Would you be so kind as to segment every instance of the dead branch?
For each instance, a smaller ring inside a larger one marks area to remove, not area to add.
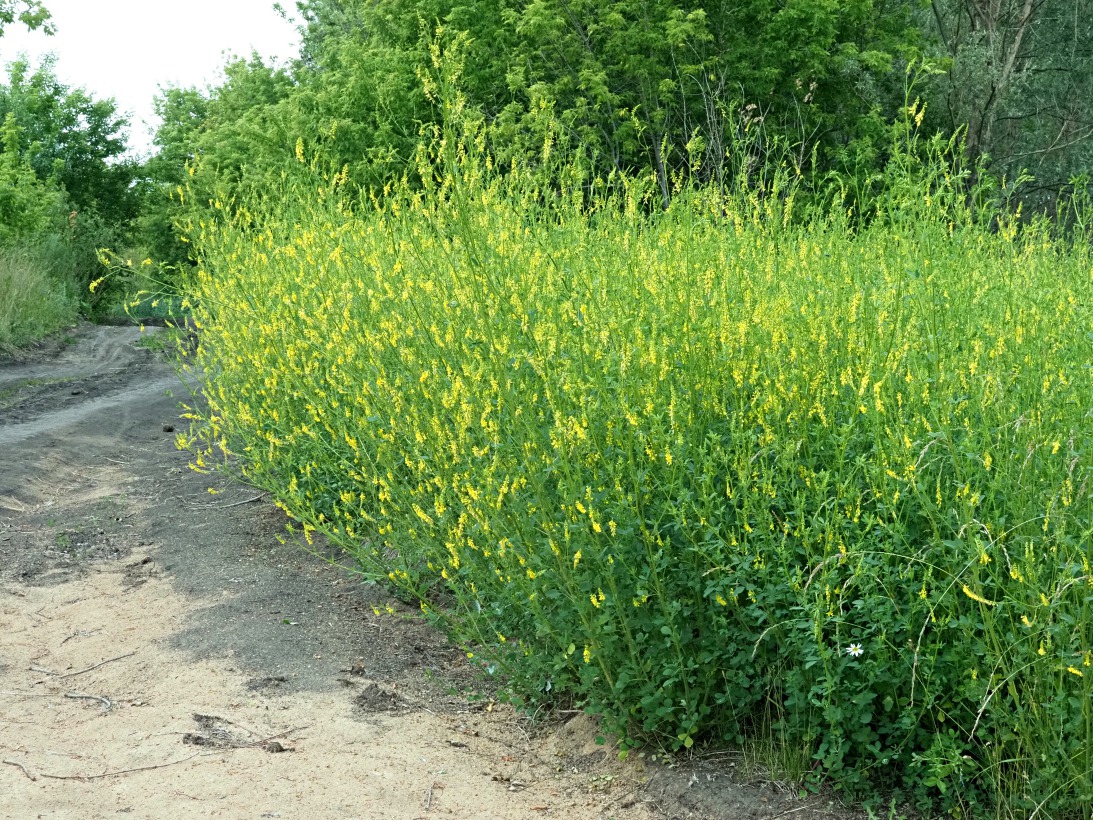
[[[110,663],[130,657],[137,653],[134,651],[104,661],[82,670],[58,676],[58,679],[64,679],[81,675],[99,668]]]
[[[187,504],[187,506],[198,509],[228,509],[241,506],[259,501],[266,497],[267,493],[263,493],[252,498],[232,503],[224,504]]]
[[[296,727],[267,737],[235,748],[240,748],[263,747],[270,743],[270,742],[305,729],[310,728],[310,725],[303,725],[305,726]]]
[[[90,695],[79,693],[66,693],[63,697],[70,699],[78,699],[95,700],[101,702],[107,711],[112,710],[114,703],[102,696]]]
[[[68,641],[78,637],[89,637],[102,630],[94,630],[90,631],[84,630],[80,630],[73,633],[61,641],[61,646],[68,642]]]
[[[22,770],[26,777],[27,777],[32,781],[37,781],[38,778],[24,765],[17,761],[5,759],[1,762],[6,765],[17,767]]]
[[[62,776],[43,773],[39,776],[49,779],[89,781],[145,771],[160,769],[183,763],[198,757],[218,753],[201,752],[185,758],[167,763],[103,773],[96,775],[84,775]]]

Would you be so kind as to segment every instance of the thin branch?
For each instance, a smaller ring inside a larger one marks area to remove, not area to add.
[[[297,727],[275,734],[254,742],[237,747],[238,748],[263,747],[272,741],[303,730],[311,727],[310,724]]]
[[[183,763],[198,757],[221,753],[217,752],[205,752],[194,754],[182,759],[162,764],[148,766],[102,773],[97,775],[84,775],[62,776],[43,773],[39,776],[50,779],[89,781],[145,771],[160,769]]]
[[[64,679],[81,675],[99,668],[107,664],[127,658],[137,654],[133,651],[104,661],[82,670],[58,676],[58,679]]]
[[[37,781],[38,778],[24,765],[17,761],[6,759],[1,761],[3,764],[17,767],[22,770],[25,775],[32,781]]]
[[[114,705],[108,698],[100,696],[77,693],[67,693],[63,696],[69,699],[78,699],[95,700],[101,702],[104,706],[106,711],[111,711]]]
[[[228,504],[194,504],[186,505],[199,509],[228,509],[256,502],[266,497],[267,493],[262,494],[246,500]]]

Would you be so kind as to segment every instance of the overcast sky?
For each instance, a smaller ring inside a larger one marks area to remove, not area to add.
[[[58,32],[52,37],[26,31],[18,24],[10,25],[0,39],[0,64],[7,65],[24,52],[36,62],[40,56],[53,51],[58,57],[56,72],[64,84],[86,88],[95,99],[114,97],[120,110],[133,114],[130,145],[138,154],[150,149],[150,130],[154,126],[153,99],[160,85],[205,86],[216,82],[227,53],[248,57],[253,49],[265,57],[287,60],[298,52],[298,38],[294,23],[286,22],[273,9],[274,0],[44,0]],[[292,10],[295,4],[288,0],[283,6]]]

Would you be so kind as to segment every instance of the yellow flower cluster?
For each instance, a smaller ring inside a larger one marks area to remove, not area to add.
[[[554,192],[537,188],[514,170],[511,178],[442,179],[433,194],[403,189],[364,213],[307,193],[276,211],[238,214],[200,229],[195,239],[204,261],[189,298],[204,329],[193,369],[204,378],[206,404],[191,437],[199,468],[230,452],[242,459],[249,480],[272,489],[309,539],[321,531],[351,552],[368,571],[426,599],[442,584],[453,594],[467,640],[582,660],[608,682],[626,664],[631,679],[658,674],[648,634],[665,635],[665,651],[681,657],[690,642],[762,610],[772,587],[793,592],[817,639],[839,645],[864,595],[890,596],[923,624],[972,608],[1009,621],[1026,646],[1052,647],[1045,633],[1091,577],[1075,545],[1090,537],[1090,379],[1093,282],[1087,270],[1061,264],[1056,248],[927,225],[914,244],[883,224],[853,235],[836,221],[794,228],[712,196],[694,195],[655,220],[632,198],[592,211],[571,203],[543,212]],[[1087,632],[1080,631],[1064,652],[1089,652]]]

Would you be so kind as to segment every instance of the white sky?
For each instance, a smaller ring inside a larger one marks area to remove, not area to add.
[[[273,9],[274,0],[45,0],[58,32],[52,37],[28,32],[18,23],[10,25],[0,39],[0,65],[7,66],[23,52],[36,64],[40,56],[52,52],[57,55],[56,74],[65,85],[86,88],[95,100],[113,96],[120,110],[132,114],[129,144],[132,152],[142,154],[149,152],[154,124],[153,99],[160,86],[204,87],[216,83],[228,53],[248,58],[253,49],[264,57],[284,61],[298,54],[298,37],[294,23],[286,22]],[[282,4],[291,12],[296,6],[289,0]]]

